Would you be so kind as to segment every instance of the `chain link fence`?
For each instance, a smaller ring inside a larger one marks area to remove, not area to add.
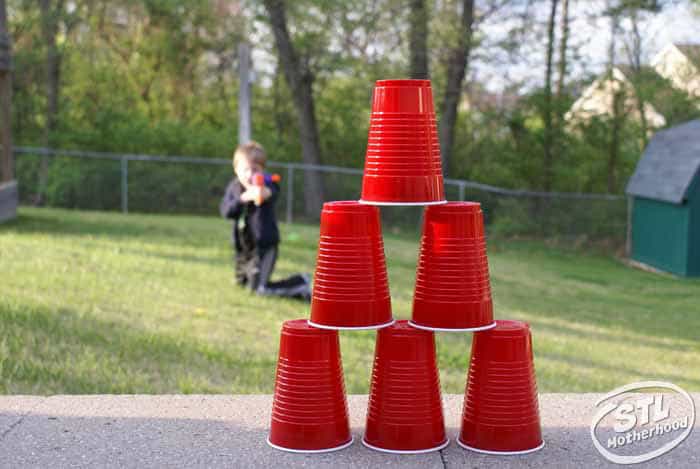
[[[47,206],[97,210],[118,210],[123,212],[217,214],[219,200],[232,176],[231,159],[126,154],[27,147],[16,147],[15,151],[21,203],[31,204],[38,190],[39,170],[42,158],[48,158],[48,173],[44,199]],[[605,194],[551,193],[506,189],[464,180],[445,179],[445,188],[447,200],[471,200],[481,202],[489,235],[563,239],[572,242],[602,241],[616,248],[624,245],[627,233],[627,203],[625,197]],[[313,221],[313,217],[305,216],[304,190],[304,172],[319,172],[323,181],[325,200],[350,200],[360,198],[362,169],[275,162],[270,161],[266,169],[281,176],[281,192],[277,209],[279,218],[289,223],[296,221]],[[382,221],[388,229],[415,228],[420,222],[422,209],[418,207],[392,207],[382,210]]]

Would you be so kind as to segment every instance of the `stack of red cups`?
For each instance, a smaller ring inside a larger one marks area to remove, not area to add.
[[[466,449],[495,454],[520,454],[535,451],[544,445],[541,434],[530,329],[526,322],[494,320],[482,206],[474,202],[447,202],[444,197],[443,178],[430,80],[383,80],[375,83],[361,200],[325,203],[321,214],[320,235],[309,320],[286,321],[282,327],[269,444],[275,448],[296,452],[325,452],[345,448],[352,443],[349,425],[338,334],[339,330],[378,329],[363,445],[375,450],[392,453],[423,453],[442,449],[449,444],[445,429],[436,353],[434,331],[475,332],[458,444]],[[393,321],[378,205],[425,205],[411,321]]]

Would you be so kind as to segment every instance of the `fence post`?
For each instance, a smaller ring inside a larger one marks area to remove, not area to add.
[[[121,158],[121,207],[123,213],[128,213],[128,161],[127,157],[123,156]]]
[[[251,137],[251,113],[250,104],[251,100],[250,51],[250,45],[245,42],[241,42],[238,47],[239,59],[239,125],[238,144],[244,144],[250,141]]]
[[[460,182],[458,186],[459,190],[459,201],[464,201],[465,193],[465,186],[464,182]]]
[[[286,221],[289,225],[293,222],[294,186],[294,167],[290,165],[287,168],[287,194],[286,217]]]

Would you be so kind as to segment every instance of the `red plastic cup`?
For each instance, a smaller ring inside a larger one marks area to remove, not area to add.
[[[450,442],[446,437],[435,348],[434,333],[410,327],[405,320],[399,320],[393,326],[378,330],[368,407],[366,429],[363,442],[368,448],[391,453],[421,453],[440,450]]]
[[[428,205],[445,203],[445,199],[439,142],[430,80],[380,80],[375,83],[362,188],[361,203],[377,205]]]
[[[458,442],[460,446],[473,451],[492,454],[522,454],[536,451],[544,446],[541,430],[530,326],[524,322],[498,319],[496,328],[474,334],[471,359],[464,401],[462,426]]]
[[[422,237],[416,277],[411,325],[418,328],[436,331],[478,331],[495,327],[483,219],[480,204],[473,202],[450,202],[442,205],[432,206],[425,208]]]
[[[389,326],[393,321],[389,288],[381,229],[379,209],[356,201],[325,202],[321,215],[319,246],[312,295],[310,324],[316,327],[332,329],[376,329]]]
[[[271,426],[268,442],[272,447],[286,451],[306,453],[327,452],[342,449],[352,444],[344,384],[338,332],[315,328],[308,325],[305,319],[285,321],[281,333],[279,354],[272,411]]]

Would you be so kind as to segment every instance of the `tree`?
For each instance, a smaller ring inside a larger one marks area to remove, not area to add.
[[[544,149],[544,178],[543,189],[546,193],[552,190],[553,176],[553,153],[554,139],[552,93],[553,59],[555,43],[555,26],[558,0],[551,0],[547,32],[546,68],[545,73],[544,97],[543,110],[544,134],[543,151]]]
[[[454,141],[459,102],[472,46],[472,42],[474,18],[474,0],[463,0],[462,5],[460,28],[456,43],[448,52],[447,68],[445,89],[441,107],[441,114],[439,128],[439,138],[441,147],[442,167],[445,176],[449,175],[449,168]]]
[[[49,0],[40,0],[41,20],[41,29],[46,48],[46,61],[45,82],[47,103],[43,139],[43,146],[49,148],[53,146],[53,132],[55,128],[58,110],[61,63],[61,56],[56,43],[56,37],[58,33],[59,15],[63,7],[63,0],[55,0],[54,4]],[[49,156],[43,155],[39,171],[39,183],[35,201],[35,205],[43,205],[48,176]]]
[[[569,34],[569,0],[562,0],[562,13],[560,21],[560,44],[559,53],[558,78],[556,88],[556,95],[558,100],[562,99],[567,70],[567,57]],[[561,106],[559,106],[559,120],[561,123]]]
[[[643,79],[642,75],[642,37],[640,29],[640,16],[645,12],[659,13],[663,6],[660,1],[627,0],[620,7],[622,13],[626,13],[629,18],[632,30],[630,40],[625,43],[625,47],[629,61],[634,72],[634,76],[632,82],[635,89],[635,100],[641,121],[640,136],[641,147],[644,148],[648,141],[648,126],[646,112],[646,102],[641,89],[640,79]]]
[[[623,88],[621,87],[613,87],[612,106],[612,117],[611,121],[607,159],[607,191],[610,193],[614,192],[616,185],[616,166],[620,149],[620,136],[624,114],[621,109],[621,105],[625,100],[623,93]],[[616,61],[616,43],[619,26],[619,12],[613,5],[611,0],[607,0],[607,10],[610,17],[610,41],[608,51],[608,66],[607,75],[609,80],[615,80],[613,72]]]
[[[410,65],[409,76],[416,79],[430,79],[427,47],[428,29],[428,14],[425,0],[410,0],[410,7],[409,19],[410,23],[409,38]]]
[[[308,164],[321,164],[321,155],[312,88],[314,77],[306,62],[298,56],[288,30],[286,13],[284,0],[264,0],[280,61],[282,65],[287,83],[292,93],[298,117],[303,160]],[[313,171],[305,171],[305,211],[308,216],[317,217],[324,199],[322,182],[320,173]]]
[[[41,33],[46,50],[45,63],[45,80],[46,102],[45,122],[43,132],[43,146],[50,148],[55,146],[55,132],[59,112],[61,79],[61,72],[63,53],[57,43],[57,36],[61,33],[68,36],[79,22],[81,5],[78,1],[72,5],[73,13],[68,13],[64,0],[40,0],[39,4],[41,19]],[[44,155],[40,163],[38,188],[34,203],[38,205],[43,205],[47,182],[49,161],[48,156]]]
[[[12,180],[14,175],[12,145],[11,118],[11,95],[12,91],[11,76],[11,42],[7,27],[7,21],[6,4],[5,0],[0,0],[0,115],[1,123],[0,136],[3,147],[0,153],[0,182],[6,182]]]
[[[639,12],[637,8],[632,7],[629,15],[632,27],[632,45],[627,47],[631,65],[635,75],[632,80],[633,85],[635,89],[635,100],[640,117],[641,124],[640,135],[641,147],[645,148],[648,141],[648,126],[645,106],[645,102],[638,83],[642,70],[642,40],[639,28]]]
[[[640,147],[644,148],[648,140],[649,131],[646,113],[647,102],[641,89],[641,83],[644,79],[644,74],[642,68],[642,37],[639,26],[641,12],[658,13],[664,7],[665,0],[608,0],[606,6],[606,14],[610,17],[611,31],[611,41],[609,46],[608,71],[610,80],[614,80],[612,73],[616,60],[617,37],[620,31],[620,22],[623,17],[627,17],[631,25],[631,39],[624,44],[632,72],[631,81],[633,88],[634,99],[640,119],[639,133]],[[614,194],[617,190],[617,171],[621,142],[621,134],[627,117],[625,109],[627,100],[627,93],[622,85],[613,93],[611,129],[607,168],[607,191]]]

